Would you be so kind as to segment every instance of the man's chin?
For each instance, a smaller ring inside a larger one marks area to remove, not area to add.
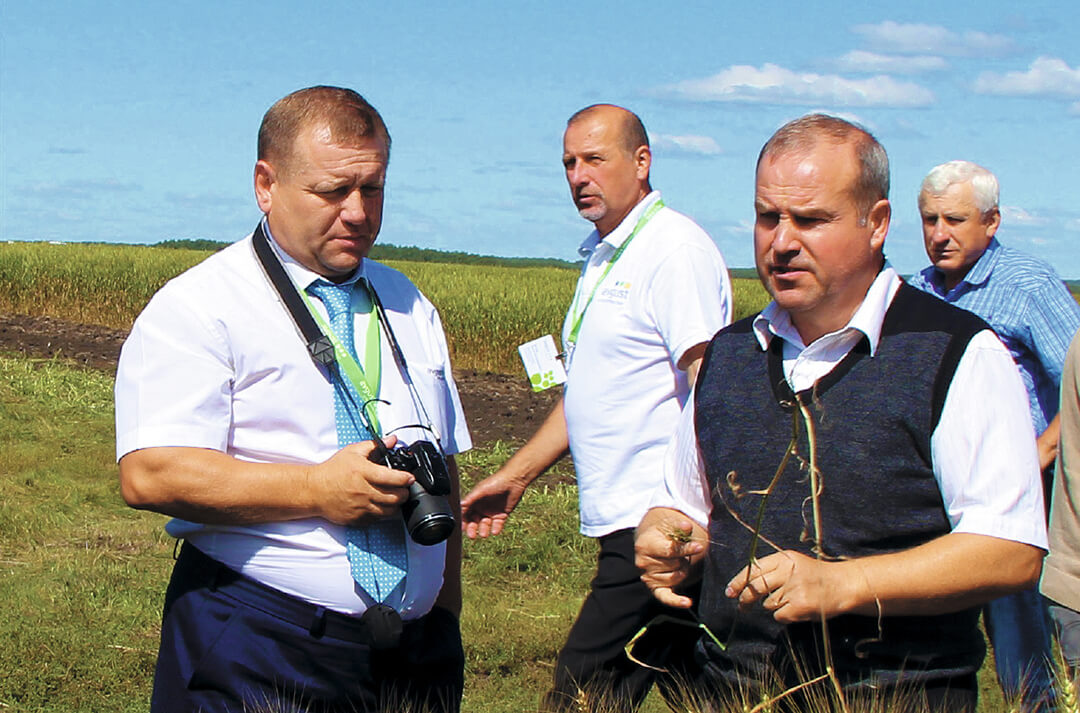
[[[589,221],[594,223],[602,219],[606,214],[607,210],[603,205],[598,207],[592,207],[580,208],[578,212],[581,217]]]
[[[813,304],[813,296],[810,291],[804,287],[798,287],[770,282],[767,286],[767,290],[778,306],[789,312],[797,313]]]
[[[352,274],[362,262],[368,251],[365,250],[361,253],[349,253],[336,255],[329,259],[323,261],[320,265],[321,269],[320,271],[325,277],[332,278],[341,278],[346,277]]]

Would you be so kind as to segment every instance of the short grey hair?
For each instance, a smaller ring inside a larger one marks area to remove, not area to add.
[[[839,117],[818,113],[812,113],[788,122],[774,133],[761,149],[757,163],[759,169],[763,160],[792,152],[809,152],[821,141],[829,141],[839,145],[852,145],[858,166],[858,172],[849,193],[856,206],[860,224],[865,225],[872,209],[880,200],[887,200],[890,186],[888,157],[884,148],[870,132],[863,127]]]
[[[983,216],[999,207],[999,184],[995,175],[987,169],[972,162],[964,160],[953,160],[934,167],[926,176],[921,185],[919,196],[919,206],[923,205],[923,194],[942,195],[950,186],[971,182],[976,206]]]

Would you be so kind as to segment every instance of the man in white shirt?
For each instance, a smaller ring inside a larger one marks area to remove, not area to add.
[[[673,607],[689,607],[692,601],[679,589],[700,576],[699,617],[717,639],[702,637],[697,646],[701,689],[714,696],[761,695],[753,684],[778,679],[784,687],[832,671],[833,681],[853,696],[906,688],[918,709],[974,710],[983,645],[977,626],[978,603],[1029,586],[1037,577],[1046,545],[1037,454],[1024,390],[1008,353],[982,320],[961,310],[949,309],[902,283],[882,254],[890,217],[887,156],[879,143],[862,129],[835,117],[811,115],[786,124],[766,143],[757,162],[755,252],[759,276],[774,300],[764,311],[717,334],[704,358],[692,405],[684,411],[665,464],[664,482],[636,533],[637,561],[654,596]]]
[[[292,93],[270,107],[260,128],[254,191],[264,218],[253,233],[163,286],[139,317],[121,353],[116,384],[117,447],[123,496],[131,506],[170,515],[167,532],[185,540],[167,593],[151,711],[212,712],[283,706],[315,710],[372,710],[388,705],[456,712],[461,695],[464,662],[457,617],[460,610],[460,533],[446,543],[422,544],[406,531],[400,508],[416,500],[419,469],[389,469],[375,435],[389,448],[428,440],[452,455],[471,447],[436,310],[402,274],[364,259],[379,232],[390,137],[378,112],[352,90],[316,86]],[[317,364],[297,330],[303,313],[336,341],[331,359]],[[457,472],[450,454],[447,466],[450,517],[457,509]],[[281,283],[270,283],[275,265]],[[298,310],[286,309],[290,293]]]
[[[732,298],[726,267],[713,241],[690,219],[666,207],[648,180],[652,157],[644,127],[636,115],[620,107],[595,104],[571,116],[564,135],[563,165],[578,213],[596,226],[580,248],[585,264],[562,332],[568,372],[563,398],[536,433],[497,473],[482,481],[463,499],[464,524],[470,537],[498,534],[528,485],[570,448],[577,474],[583,535],[599,538],[600,549],[596,579],[556,663],[554,687],[543,703],[546,709],[630,710],[644,700],[656,673],[633,663],[623,654],[626,643],[662,610],[641,582],[633,561],[632,531],[648,507],[650,493],[657,487],[663,454],[708,339],[730,321]]]

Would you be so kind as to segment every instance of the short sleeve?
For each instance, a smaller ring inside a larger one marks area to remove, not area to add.
[[[692,397],[681,412],[676,428],[666,450],[663,464],[662,481],[653,494],[649,507],[664,507],[679,510],[703,527],[707,528],[711,511],[711,505],[704,468],[697,442],[694,420],[695,413],[694,402]]]
[[[939,423],[932,436],[931,445],[933,464],[953,531],[998,537],[1046,548],[1045,512],[1034,430],[1029,411],[1026,392],[1010,354],[993,332],[986,330],[973,337],[959,363],[947,394]]]
[[[731,322],[733,312],[731,286],[726,266],[718,250],[710,244],[686,243],[670,253],[657,265],[651,281],[650,302],[653,318],[673,360],[676,365],[688,349],[711,339],[714,334]]]
[[[121,351],[115,386],[115,410],[118,459],[127,453],[142,448],[183,446],[226,451],[231,423],[231,384],[233,373],[230,354],[224,340],[209,321],[201,318],[193,305],[182,299],[181,293],[166,287],[156,295],[136,321]]]

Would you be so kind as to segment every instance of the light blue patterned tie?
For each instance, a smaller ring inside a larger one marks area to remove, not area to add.
[[[403,522],[398,518],[387,518],[362,528],[346,527],[346,541],[352,576],[370,596],[379,602],[384,602],[407,574],[407,552]],[[327,309],[331,328],[359,364],[354,339],[354,323],[351,302],[354,283],[339,285],[320,279],[311,284],[306,290],[322,301]],[[335,413],[339,447],[371,438],[371,434],[358,412],[365,402],[341,369],[336,369],[334,381]]]

